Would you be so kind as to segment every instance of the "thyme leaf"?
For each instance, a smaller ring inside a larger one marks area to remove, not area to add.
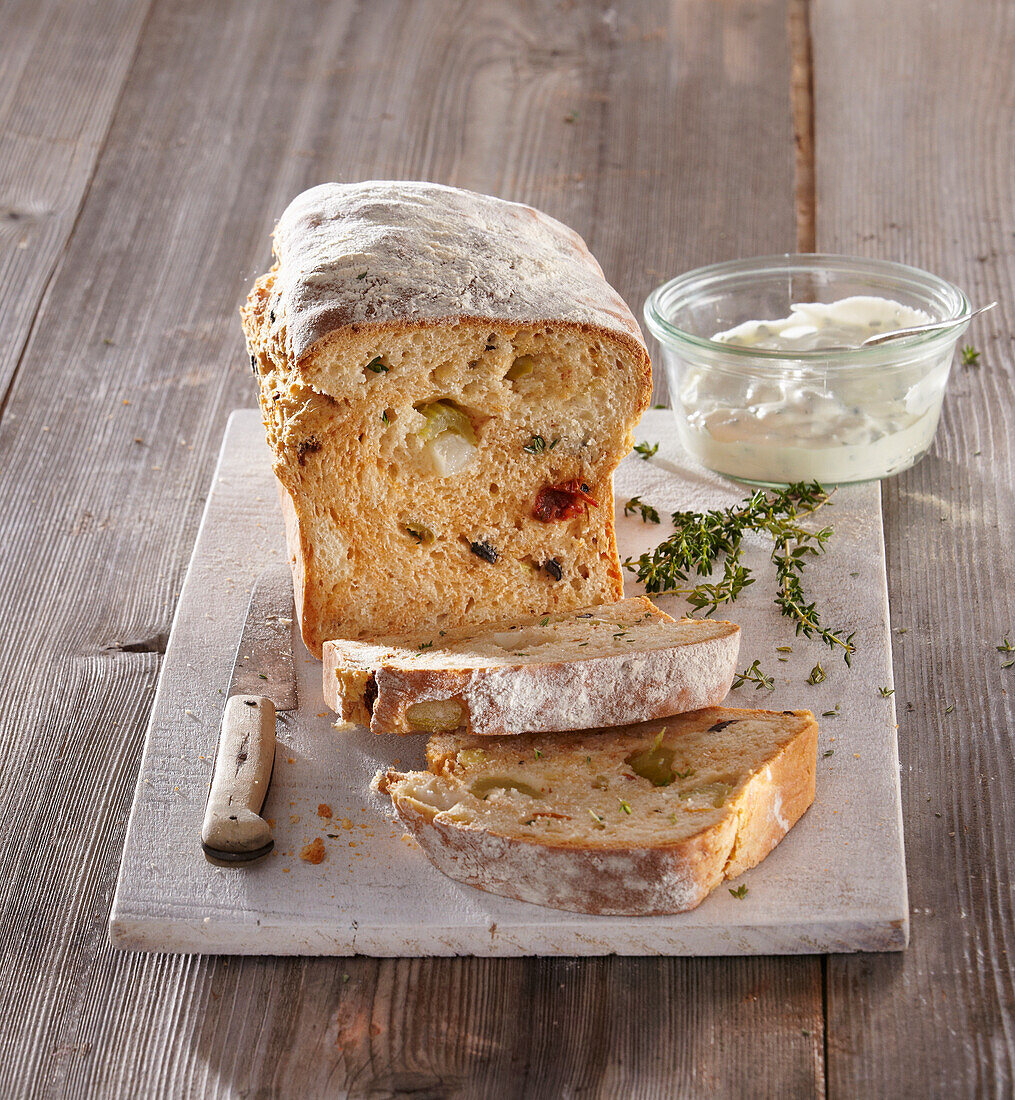
[[[642,442],[635,445],[633,449],[641,456],[643,460],[647,461],[657,453],[659,448],[659,443],[650,445],[646,442]]]
[[[660,523],[660,519],[658,511],[652,506],[643,502],[639,495],[629,499],[624,507],[624,516],[630,515],[637,511],[641,516],[643,522]]]

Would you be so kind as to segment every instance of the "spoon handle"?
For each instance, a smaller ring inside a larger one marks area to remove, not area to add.
[[[955,318],[902,328],[874,335],[864,340],[859,347],[871,347],[883,344],[900,338],[923,333],[943,330],[968,321],[982,313],[995,307],[997,303],[993,302],[973,310],[964,317]]]

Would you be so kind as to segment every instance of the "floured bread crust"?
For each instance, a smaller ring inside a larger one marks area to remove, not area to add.
[[[277,265],[257,281],[241,313],[277,477],[284,495],[288,544],[304,641],[318,657],[327,637],[366,638],[406,633],[428,624],[448,631],[620,599],[623,585],[614,532],[612,472],[633,442],[633,427],[650,400],[652,371],[636,322],[575,233],[528,207],[432,184],[373,182],[315,187],[294,200],[275,230]]]
[[[275,249],[279,264],[277,324],[284,324],[287,355],[300,363],[320,340],[352,324],[441,322],[464,317],[504,322],[557,322],[612,331],[644,348],[639,324],[621,297],[612,289],[580,236],[564,224],[529,206],[470,191],[423,181],[370,181],[353,184],[326,183],[310,189],[293,199],[275,229]]]
[[[326,703],[346,722],[368,725],[374,733],[415,733],[459,729],[480,736],[597,728],[658,718],[717,705],[728,693],[735,671],[740,635],[736,624],[710,620],[673,620],[642,596],[451,640],[418,637],[391,644],[333,640],[324,645],[324,691]]]
[[[636,772],[626,761],[655,742],[658,722],[614,730],[509,739],[503,753],[495,749],[477,757],[490,742],[454,735],[435,736],[427,749],[432,773],[379,773],[374,788],[389,794],[399,818],[437,868],[454,879],[483,890],[550,907],[592,914],[637,916],[680,912],[697,906],[722,880],[733,878],[763,860],[814,801],[818,725],[808,710],[788,713],[712,708],[665,722],[667,742],[677,751],[682,778],[660,788]],[[717,773],[729,779],[726,797],[715,797]]]

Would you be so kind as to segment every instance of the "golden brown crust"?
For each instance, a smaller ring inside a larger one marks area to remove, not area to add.
[[[289,560],[293,575],[294,603],[298,620],[301,624],[309,618],[305,604],[307,589],[307,565],[312,553],[311,547],[305,544],[301,531],[297,511],[291,496],[282,482],[276,479],[280,504],[284,523],[287,545],[289,549]]]
[[[818,725],[811,714],[811,720],[793,741],[783,747],[763,772],[755,776],[744,793],[738,810],[739,822],[735,846],[729,855],[724,874],[726,878],[734,878],[762,861],[815,800],[815,792]]]

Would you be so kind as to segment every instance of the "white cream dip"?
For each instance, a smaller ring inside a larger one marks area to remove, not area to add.
[[[792,304],[790,316],[776,320],[749,321],[714,335],[712,340],[732,346],[790,352],[785,361],[712,356],[708,365],[688,364],[677,393],[686,418],[677,417],[684,446],[709,467],[736,477],[764,482],[786,482],[815,479],[823,482],[852,481],[881,477],[908,467],[930,446],[935,432],[952,355],[952,344],[892,360],[889,344],[875,360],[867,348],[852,366],[840,351],[833,359],[792,360],[792,352],[814,352],[832,346],[857,346],[870,335],[932,320],[926,313],[885,298],[858,295],[830,303]]]

